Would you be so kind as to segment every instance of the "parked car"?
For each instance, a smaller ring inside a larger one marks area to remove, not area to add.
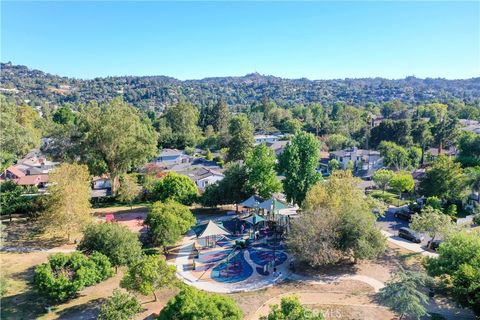
[[[410,222],[412,218],[412,212],[408,211],[399,211],[394,214],[394,217],[397,218],[408,221]]]
[[[407,240],[417,243],[421,243],[424,237],[418,234],[414,231],[408,228],[404,227],[403,227],[399,229],[398,236]]]
[[[439,247],[442,242],[443,244],[443,240],[434,240],[433,243],[430,239],[430,241],[428,241],[427,247],[430,247],[431,250],[437,251],[437,250]]]

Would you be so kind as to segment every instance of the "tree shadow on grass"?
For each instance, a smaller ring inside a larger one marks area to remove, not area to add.
[[[15,295],[4,297],[1,300],[1,319],[36,319],[43,315],[47,313],[46,307],[48,303],[45,299],[40,296],[33,290],[29,290],[29,291]]]
[[[80,305],[76,305],[65,309],[61,311],[57,312],[58,319],[68,320],[87,319],[96,319],[100,311],[101,307],[105,300],[104,298],[99,298],[97,299],[88,301],[88,302]]]

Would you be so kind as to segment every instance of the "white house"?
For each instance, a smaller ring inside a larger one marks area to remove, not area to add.
[[[275,135],[274,135],[259,134],[254,136],[255,141],[255,145],[257,145],[263,143],[271,144],[272,143],[277,142],[280,138],[279,136]]]
[[[159,156],[154,160],[155,164],[160,165],[168,165],[184,163],[188,163],[191,159],[186,155],[185,155],[183,151],[175,149],[163,149]]]
[[[199,189],[199,190],[203,191],[207,188],[206,187],[215,183],[222,180],[224,176],[221,172],[214,170],[205,168],[201,168],[195,172],[191,174],[189,174],[190,177],[195,183]]]
[[[111,180],[106,176],[100,176],[102,177],[97,176],[92,179],[92,189],[96,190],[105,189],[110,189],[111,187]]]
[[[355,148],[351,148],[330,152],[330,158],[337,160],[341,169],[345,169],[348,167],[348,163],[352,161],[354,165],[354,171],[367,171],[367,172],[381,168],[383,165],[383,160],[380,155],[380,152],[373,150],[369,150],[359,149]]]

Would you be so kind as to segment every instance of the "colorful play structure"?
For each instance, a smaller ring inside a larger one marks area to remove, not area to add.
[[[193,228],[196,235],[191,255],[192,267],[192,272],[197,280],[210,279],[224,284],[241,282],[251,277],[267,277],[277,272],[277,267],[285,263],[288,258],[284,243],[284,235],[288,233],[290,220],[297,214],[298,208],[276,198],[264,200],[257,196],[253,196],[238,204],[241,209],[237,214],[221,221],[217,222],[210,220]]]

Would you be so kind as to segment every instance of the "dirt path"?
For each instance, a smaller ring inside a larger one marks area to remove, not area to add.
[[[310,308],[317,309],[322,309],[324,314],[327,319],[340,319],[351,318],[354,313],[356,319],[393,319],[394,315],[386,308],[378,305],[374,303],[370,294],[349,294],[337,292],[294,291],[292,292],[284,293],[272,298],[263,304],[253,315],[250,319],[256,320],[263,316],[267,316],[270,310],[270,305],[279,304],[283,297],[294,295],[298,297],[302,304],[306,305]]]

